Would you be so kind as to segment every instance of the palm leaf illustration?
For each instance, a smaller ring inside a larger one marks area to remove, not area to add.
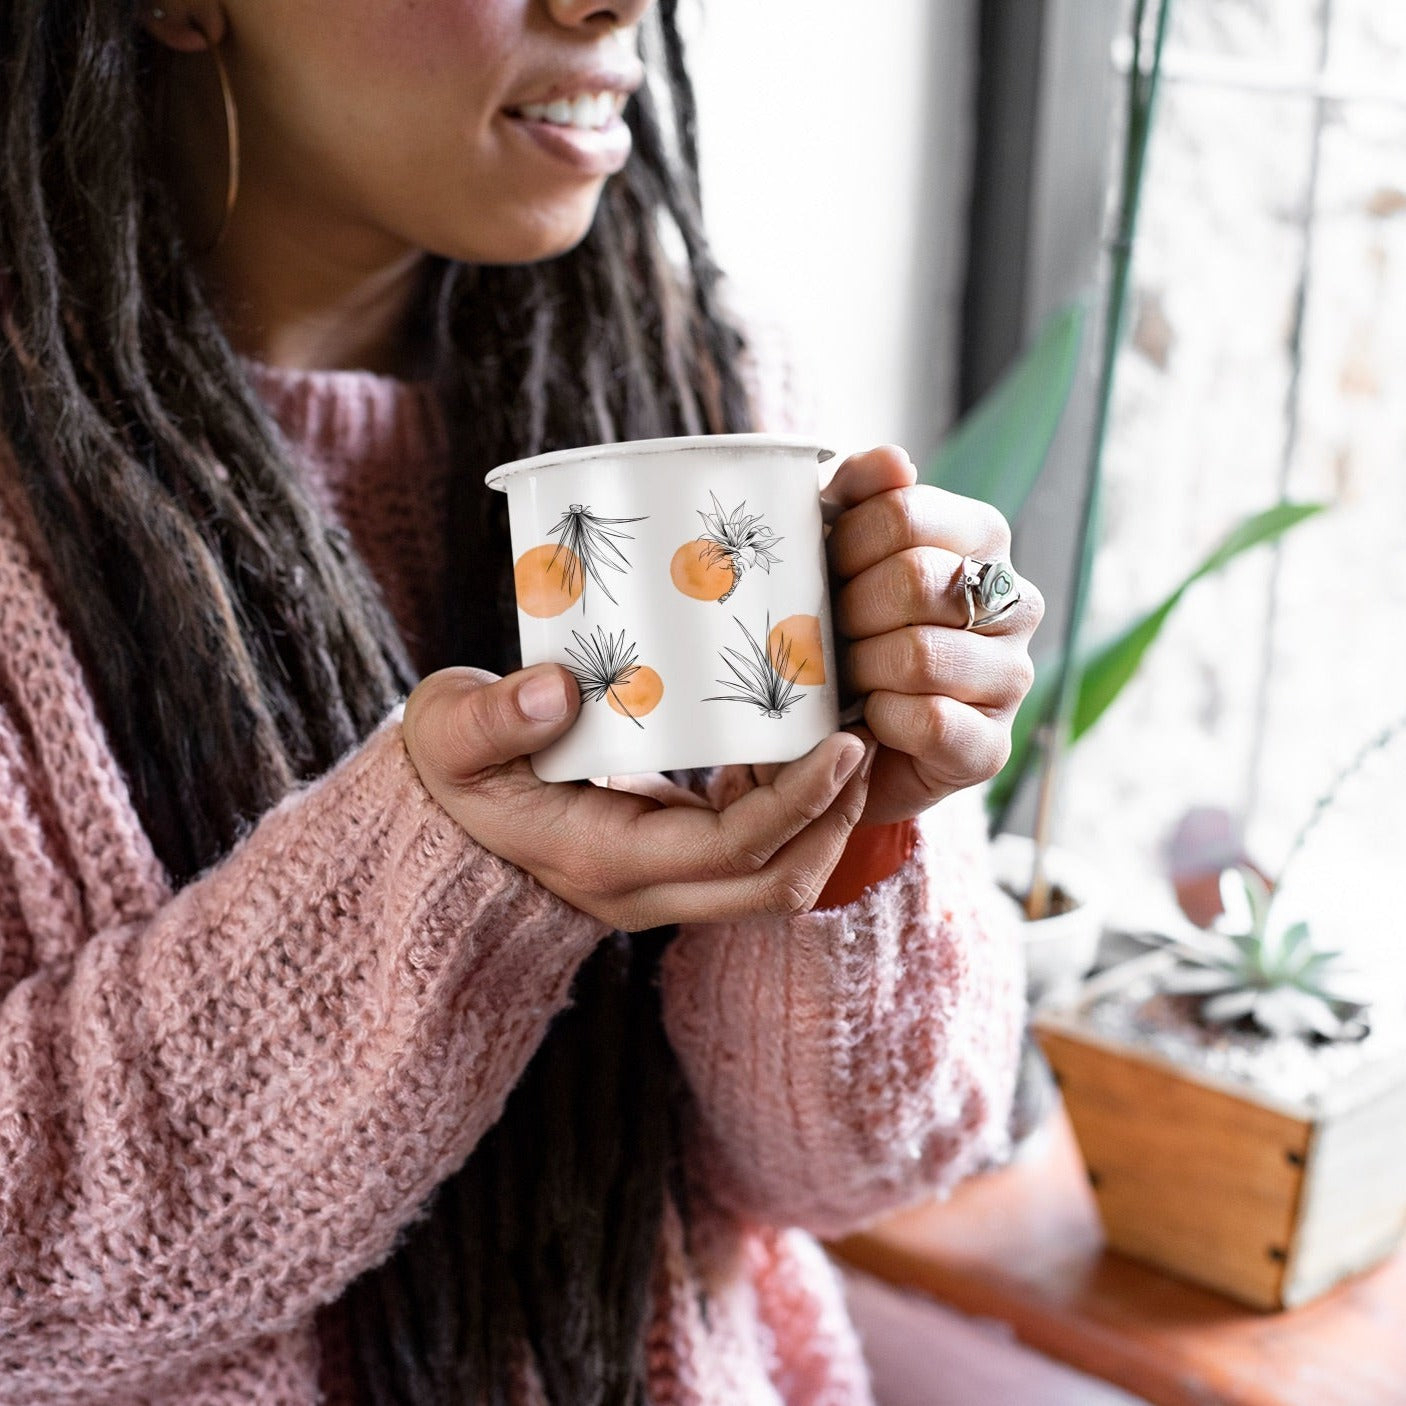
[[[583,570],[613,603],[618,604],[606,585],[600,569],[607,566],[619,572],[625,571],[631,564],[615,544],[615,537],[633,541],[633,536],[617,530],[620,524],[645,520],[644,516],[614,519],[601,517],[593,513],[588,505],[573,503],[549,530],[551,534],[561,534],[560,541],[548,564],[549,571],[557,562],[558,556],[566,549],[560,570],[568,592],[574,592],[578,570]],[[581,597],[583,612],[585,607],[585,580],[583,576]]]
[[[622,712],[643,730],[644,726],[625,705],[615,687],[628,683],[638,670],[635,644],[626,642],[626,632],[622,628],[618,640],[608,635],[601,627],[596,627],[589,639],[584,639],[577,630],[571,631],[579,646],[579,650],[566,647],[566,652],[575,662],[567,667],[577,680],[583,702],[598,701],[610,695]]]
[[[802,695],[794,682],[806,662],[805,658],[792,670],[790,666],[791,642],[787,638],[774,662],[768,650],[760,646],[740,619],[733,616],[751,648],[751,657],[731,648],[723,648],[724,662],[735,678],[718,680],[719,684],[739,690],[725,695],[710,696],[702,701],[736,701],[755,705],[766,717],[781,718]],[[768,613],[765,638],[770,638],[770,619]]]
[[[772,549],[782,540],[771,528],[764,525],[760,514],[745,515],[745,499],[730,513],[725,513],[715,493],[709,492],[715,512],[711,514],[697,509],[706,529],[700,538],[708,544],[703,550],[703,557],[728,567],[733,573],[733,584],[718,600],[724,602],[736,589],[745,570],[759,565],[769,574],[771,564],[779,564],[781,560]]]

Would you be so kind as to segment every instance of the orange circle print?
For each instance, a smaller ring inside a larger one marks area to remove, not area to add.
[[[772,628],[768,637],[768,651],[774,667],[781,673],[801,685],[812,686],[823,684],[826,679],[819,618],[811,615],[797,614],[785,618]]]
[[[627,682],[612,686],[606,695],[611,708],[619,714],[636,717],[646,715],[657,706],[665,689],[660,674],[650,667],[641,665],[635,669]]]
[[[584,584],[584,572],[579,558],[571,549],[559,544],[548,543],[531,548],[518,558],[513,569],[518,607],[531,616],[545,618],[562,614],[579,600]]]
[[[700,538],[686,542],[677,549],[672,558],[670,568],[671,579],[680,592],[695,599],[709,601],[720,601],[730,594],[737,583],[737,573],[712,541]]]

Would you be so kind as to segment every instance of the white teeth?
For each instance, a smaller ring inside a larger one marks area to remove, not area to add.
[[[595,128],[603,126],[609,119],[612,114],[612,104],[609,94],[598,94],[594,95],[582,95],[575,100],[573,118],[574,125]]]
[[[573,100],[559,99],[547,104],[527,104],[516,110],[526,119],[587,130],[599,129],[607,125],[624,107],[625,96],[605,92],[596,94],[582,94]]]

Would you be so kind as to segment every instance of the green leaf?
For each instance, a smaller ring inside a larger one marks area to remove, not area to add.
[[[1315,951],[1297,972],[1295,978],[1296,984],[1308,986],[1318,981],[1320,977],[1324,976],[1328,967],[1344,955],[1342,949]]]
[[[958,425],[920,476],[920,481],[991,503],[1014,522],[1040,473],[1068,401],[1078,364],[1086,309],[1080,301],[1057,310],[1046,319],[1034,343]]]
[[[1085,653],[1079,668],[1077,699],[1069,739],[1075,742],[1101,717],[1139,667],[1146,652],[1189,587],[1251,548],[1276,539],[1298,524],[1324,510],[1325,503],[1281,503],[1243,520],[1158,604]],[[1005,806],[1036,761],[1035,730],[1052,712],[1060,662],[1057,654],[1038,661],[1035,682],[1013,721],[1011,753],[1006,765],[990,785],[986,798],[989,812],[996,814]]]
[[[1198,581],[1220,569],[1248,549],[1275,540],[1301,522],[1325,509],[1324,503],[1281,503],[1241,521],[1162,602],[1112,637],[1093,648],[1082,664],[1077,705],[1071,727],[1071,741],[1078,739],[1100,718],[1136,671],[1146,651],[1188,589]]]
[[[1144,615],[1113,637],[1090,648],[1082,663],[1074,714],[1071,724],[1070,740],[1074,741],[1092,726],[1136,673],[1148,649],[1157,637],[1182,595],[1179,590],[1153,610]]]
[[[1242,955],[1249,963],[1258,968],[1260,960],[1261,946],[1259,938],[1253,934],[1247,933],[1226,934]]]
[[[1269,908],[1271,900],[1271,891],[1263,878],[1253,869],[1246,865],[1236,865],[1233,872],[1238,875],[1250,906],[1255,931],[1262,931],[1266,929]]]
[[[1310,929],[1307,921],[1299,920],[1286,929],[1282,938],[1282,952],[1285,963],[1299,956],[1305,963],[1311,956],[1311,950],[1307,945],[1310,940]],[[1301,953],[1300,948],[1304,949]]]
[[[1281,502],[1241,521],[1201,563],[1177,590],[1182,591],[1195,581],[1220,569],[1249,548],[1276,539],[1300,522],[1325,510],[1329,505],[1325,503],[1303,503]]]

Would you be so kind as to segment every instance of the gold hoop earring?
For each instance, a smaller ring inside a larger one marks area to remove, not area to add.
[[[227,165],[228,175],[224,208],[220,224],[212,241],[198,252],[204,254],[212,253],[223,240],[238,196],[240,175],[240,161],[238,115],[226,68],[217,45],[212,44],[199,22],[192,17],[188,23],[205,39],[207,50],[215,61],[221,89],[227,136]]]

